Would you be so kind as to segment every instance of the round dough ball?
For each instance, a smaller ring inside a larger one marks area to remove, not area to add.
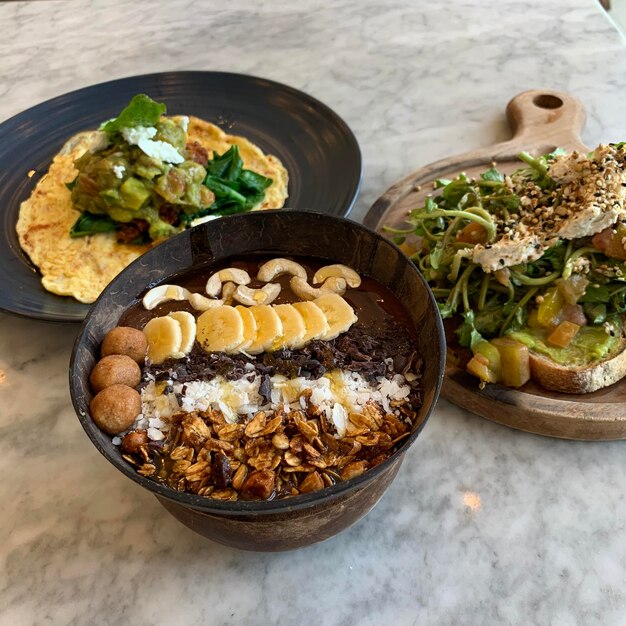
[[[138,363],[143,363],[147,350],[147,339],[142,331],[131,327],[118,326],[114,328],[106,334],[103,340],[101,348],[101,357],[114,354],[126,355]]]
[[[125,355],[115,354],[106,356],[97,363],[91,373],[90,378],[90,383],[94,391],[98,392],[107,387],[118,384],[135,387],[141,382],[141,371],[138,364],[131,358]]]
[[[114,384],[102,390],[91,400],[90,407],[91,416],[98,427],[109,434],[114,435],[122,432],[130,428],[141,411],[141,395],[135,390],[128,386],[120,384]]]

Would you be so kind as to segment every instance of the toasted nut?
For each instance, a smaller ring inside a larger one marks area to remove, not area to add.
[[[299,487],[300,493],[308,493],[314,491],[320,490],[325,486],[322,478],[319,473],[316,471],[309,474],[302,482]]]
[[[358,288],[361,283],[361,279],[358,273],[349,267],[341,264],[334,264],[320,268],[314,275],[313,280],[313,284],[318,284],[323,283],[329,277],[341,277],[345,279],[348,286],[352,288]]]
[[[248,474],[248,468],[246,464],[242,463],[237,469],[233,477],[232,482],[232,487],[237,490],[241,489],[242,486]]]
[[[224,299],[212,299],[208,298],[201,294],[197,293],[191,293],[188,298],[189,302],[194,309],[200,311],[205,311],[212,308],[224,305]]]
[[[215,297],[219,295],[222,289],[222,282],[231,281],[239,285],[247,285],[250,281],[250,276],[245,270],[238,268],[226,268],[216,272],[208,279],[205,290],[207,295]]]
[[[145,309],[151,310],[160,304],[171,300],[175,300],[179,301],[188,299],[191,294],[187,289],[177,285],[163,284],[149,290],[144,296],[142,302]]]
[[[284,274],[290,274],[301,278],[306,281],[307,277],[306,269],[299,264],[292,260],[283,258],[275,258],[263,264],[259,269],[257,275],[258,280],[265,282],[269,282],[278,276]]]
[[[121,450],[127,454],[134,454],[139,452],[141,447],[146,445],[148,442],[147,432],[143,430],[131,432],[124,436],[121,443]]]
[[[302,278],[295,276],[290,279],[290,287],[295,294],[303,300],[313,300],[323,295],[331,293],[342,295],[346,292],[347,284],[346,279],[339,277],[330,277],[325,280],[321,287],[317,288],[312,287]]]
[[[141,475],[148,477],[153,476],[156,472],[156,466],[150,463],[145,463],[136,471]]]
[[[367,461],[358,461],[349,464],[344,467],[341,472],[341,480],[348,480],[364,473],[367,468]]]
[[[268,283],[261,288],[257,289],[253,289],[243,285],[239,285],[234,292],[233,296],[235,300],[246,306],[251,306],[265,304],[269,304],[277,298],[281,290],[280,284],[276,283]]]
[[[269,470],[253,471],[244,482],[241,489],[243,497],[249,499],[268,499],[274,490],[276,478],[275,472]]]
[[[280,450],[285,450],[289,449],[289,440],[287,436],[283,433],[277,433],[272,438],[272,443],[274,447]]]
[[[254,438],[260,436],[265,426],[267,421],[265,412],[261,411],[255,415],[255,417],[246,424],[244,431],[247,437]]]
[[[292,467],[298,466],[302,463],[302,459],[294,453],[290,451],[286,451],[284,457],[287,464]]]

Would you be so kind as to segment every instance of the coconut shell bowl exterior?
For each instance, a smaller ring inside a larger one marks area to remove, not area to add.
[[[377,503],[398,472],[404,456],[415,442],[432,411],[439,394],[444,370],[445,348],[443,329],[434,299],[420,273],[396,246],[378,234],[352,221],[317,213],[282,209],[242,214],[210,221],[167,240],[139,258],[114,279],[89,311],[75,344],[70,363],[70,386],[72,401],[81,424],[96,448],[118,470],[153,494],[175,518],[201,535],[220,543],[242,549],[260,551],[278,551],[294,549],[327,539],[359,520]],[[122,457],[119,447],[112,444],[111,437],[98,428],[89,416],[89,403],[93,395],[89,383],[89,376],[99,356],[99,348],[105,334],[115,326],[124,312],[155,284],[174,280],[176,276],[192,270],[207,268],[228,258],[265,254],[279,256],[314,257],[346,265],[386,286],[406,308],[415,327],[418,343],[417,348],[423,357],[423,403],[417,414],[411,434],[386,461],[354,478],[311,493],[268,501],[222,501],[178,491],[138,474]]]

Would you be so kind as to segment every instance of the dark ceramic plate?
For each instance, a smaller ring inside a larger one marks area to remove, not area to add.
[[[107,286],[88,314],[75,343],[70,365],[70,391],[75,410],[82,425],[95,447],[122,473],[155,495],[171,514],[200,534],[225,544],[253,550],[284,550],[320,541],[338,532],[366,514],[382,495],[397,473],[404,455],[416,440],[436,403],[443,376],[445,349],[442,324],[433,296],[419,271],[395,245],[376,233],[348,220],[311,212],[285,210],[257,212],[226,217],[182,233],[149,251],[134,262]],[[261,254],[310,257],[346,264],[388,288],[404,306],[415,329],[417,349],[425,356],[423,374],[423,404],[418,408],[411,435],[389,459],[359,476],[323,490],[280,500],[227,502],[176,491],[139,474],[122,458],[120,449],[112,444],[111,438],[98,428],[89,415],[89,405],[92,395],[88,378],[99,356],[100,344],[105,334],[116,325],[122,314],[142,296],[146,289],[159,282],[175,282],[177,276],[191,270],[209,272],[212,265],[232,257],[252,257]]]
[[[361,176],[361,158],[359,146],[349,127],[328,107],[305,93],[272,81],[245,75],[216,72],[170,72],[131,77],[92,86],[57,97],[31,108],[0,124],[0,214],[2,218],[0,237],[0,310],[29,317],[53,321],[82,321],[89,307],[72,299],[53,295],[42,289],[39,274],[19,245],[15,229],[20,203],[27,198],[57,152],[68,138],[77,132],[97,127],[104,120],[116,116],[136,93],[143,92],[167,105],[169,114],[190,114],[214,122],[229,133],[245,136],[264,150],[279,157],[290,173],[288,203],[291,208],[311,209],[338,216],[346,216],[351,209],[358,192]]]

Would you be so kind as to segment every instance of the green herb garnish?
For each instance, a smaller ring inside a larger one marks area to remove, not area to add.
[[[120,131],[123,128],[127,128],[141,126],[147,127],[154,126],[158,123],[160,117],[166,113],[166,105],[162,103],[157,103],[148,96],[144,94],[139,94],[134,96],[128,106],[122,110],[117,117],[102,124],[100,128],[109,134],[113,134]]]

